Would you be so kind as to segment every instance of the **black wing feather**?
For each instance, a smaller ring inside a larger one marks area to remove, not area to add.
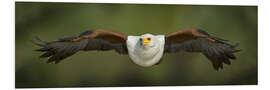
[[[231,45],[225,42],[229,40],[226,40],[211,36],[206,32],[201,30],[199,30],[200,33],[208,36],[213,39],[218,41],[218,43],[214,42],[212,42],[204,38],[199,38],[192,40],[188,40],[182,43],[173,43],[173,41],[167,40],[165,44],[165,47],[164,52],[167,53],[174,53],[182,51],[191,52],[201,52],[212,62],[213,66],[216,70],[219,70],[219,68],[223,69],[223,64],[221,63],[230,64],[231,64],[230,59],[236,59],[235,55],[233,54],[241,50],[237,50],[234,48],[240,44],[232,45]]]
[[[33,42],[35,44],[43,48],[36,49],[36,51],[44,52],[46,52],[39,57],[42,58],[49,58],[47,62],[49,63],[53,62],[58,63],[62,60],[74,54],[79,51],[99,50],[104,51],[110,50],[114,50],[119,53],[122,54],[127,54],[127,50],[124,44],[112,44],[105,40],[98,39],[92,38],[84,39],[77,42],[66,42],[68,41],[81,36],[86,35],[91,33],[91,31],[86,31],[88,32],[84,32],[78,36],[72,37],[62,38],[56,41],[48,42],[40,40],[42,39],[36,38],[36,40],[40,42],[39,43]]]

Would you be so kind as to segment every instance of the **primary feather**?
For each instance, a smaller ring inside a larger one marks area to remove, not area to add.
[[[62,38],[56,41],[48,42],[43,41],[38,38],[36,39],[40,42],[38,43],[34,43],[37,45],[43,47],[35,51],[46,52],[39,57],[44,58],[50,57],[49,58],[47,62],[49,63],[52,62],[58,63],[62,60],[74,54],[79,51],[99,50],[102,51],[114,50],[118,53],[123,54],[127,54],[127,53],[126,45],[120,42],[122,41],[116,42],[114,41],[110,42],[109,38],[99,38],[100,35],[106,36],[105,34],[109,32],[97,31],[88,31],[84,32],[78,36],[72,37]],[[125,37],[124,35],[121,37],[109,34],[107,36],[115,38],[124,39],[126,39],[122,37]],[[88,37],[86,36],[90,36],[93,35],[93,37]]]
[[[238,45],[231,45],[225,42],[229,40],[226,40],[215,37],[212,36],[206,32],[202,30],[196,29],[187,29],[176,32],[166,35],[166,41],[164,53],[176,53],[181,51],[192,52],[200,52],[204,55],[212,62],[213,66],[216,70],[219,70],[219,68],[223,69],[223,64],[221,63],[230,64],[231,64],[230,59],[236,59],[235,55],[233,54],[239,51],[241,51],[234,48]],[[179,41],[177,41],[179,37],[184,38],[186,38]]]

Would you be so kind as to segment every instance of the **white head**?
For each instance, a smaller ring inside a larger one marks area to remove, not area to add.
[[[150,48],[155,46],[156,44],[156,40],[157,40],[154,35],[150,34],[143,34],[142,36],[141,34],[140,41],[139,42],[142,47],[146,48]]]
[[[141,66],[146,67],[152,66],[159,62],[163,55],[164,49],[165,39],[164,35],[160,35],[144,34],[145,35],[137,36],[128,36],[127,43],[128,52],[129,56],[133,62]]]

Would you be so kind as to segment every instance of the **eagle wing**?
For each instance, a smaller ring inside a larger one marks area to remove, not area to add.
[[[37,45],[43,47],[35,51],[46,52],[39,57],[41,58],[49,58],[47,62],[48,63],[55,62],[56,64],[60,62],[62,60],[74,54],[79,51],[99,50],[102,51],[115,50],[117,53],[122,54],[126,54],[128,53],[126,45],[126,42],[127,36],[123,34],[112,31],[102,30],[90,30],[86,31],[77,36],[72,37],[62,38],[56,41],[48,42],[43,41],[38,38],[37,39],[40,43],[33,42]]]
[[[189,29],[183,29],[176,32],[171,33],[166,35],[165,38],[165,47],[164,52],[167,53],[174,53],[182,51],[191,52],[200,52],[206,56],[212,63],[214,68],[217,70],[219,70],[219,68],[223,69],[223,63],[227,64],[231,64],[230,59],[236,59],[235,55],[233,53],[240,51],[241,50],[236,50],[235,47],[239,44],[233,45],[231,45],[227,43],[224,43],[228,41],[228,40],[221,39],[210,35],[206,32],[202,30],[198,29],[191,28]]]

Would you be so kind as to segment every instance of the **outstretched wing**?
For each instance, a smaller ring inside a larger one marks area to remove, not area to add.
[[[222,69],[223,67],[223,63],[227,64],[231,64],[230,59],[236,59],[235,55],[233,53],[240,51],[241,50],[237,50],[234,48],[238,45],[232,45],[225,43],[227,40],[221,39],[210,35],[206,32],[202,30],[198,29],[190,28],[192,29],[183,29],[179,31],[168,34],[165,37],[165,48],[164,52],[167,53],[174,53],[182,51],[191,52],[200,52],[204,54],[212,63],[214,68],[217,70],[220,68]]]
[[[77,36],[73,37],[69,37],[60,39],[56,41],[48,42],[43,41],[38,38],[36,39],[41,42],[39,43],[37,43],[33,42],[37,45],[42,47],[42,48],[35,50],[37,51],[46,52],[39,57],[44,58],[45,58],[49,57],[48,62],[48,63],[53,62],[58,63],[62,60],[74,54],[79,51],[99,50],[101,51],[114,50],[118,53],[121,54],[127,54],[126,42],[127,36],[113,31],[99,30],[88,30],[90,31],[86,31]]]

